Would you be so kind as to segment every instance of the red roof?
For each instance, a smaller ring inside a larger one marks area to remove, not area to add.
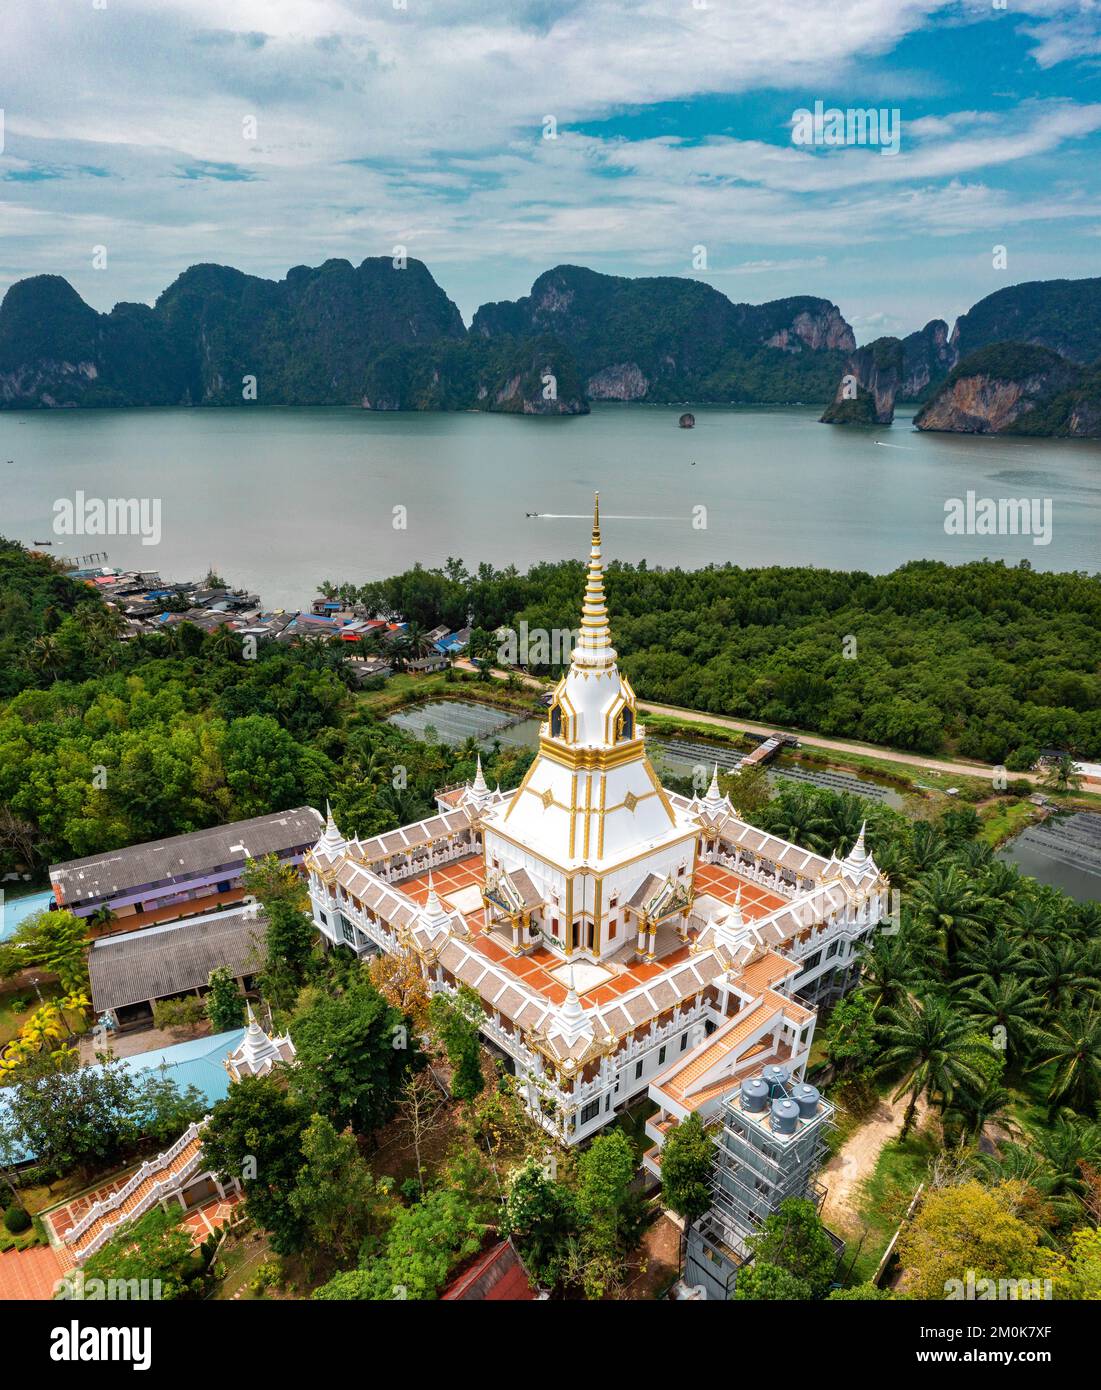
[[[456,1278],[440,1297],[444,1300],[467,1301],[535,1301],[536,1293],[518,1253],[510,1240],[505,1240],[492,1247]]]

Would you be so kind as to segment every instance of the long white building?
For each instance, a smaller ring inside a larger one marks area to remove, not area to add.
[[[346,839],[329,814],[323,837],[306,857],[315,922],[326,939],[366,955],[378,950],[415,955],[433,991],[472,986],[486,1009],[485,1035],[521,1079],[531,1112],[554,1137],[568,1145],[591,1136],[631,1099],[648,1090],[660,1108],[647,1128],[656,1142],[647,1164],[657,1172],[658,1149],[669,1126],[694,1109],[711,1110],[745,1078],[769,1063],[783,1063],[801,1078],[814,1034],[815,1003],[839,997],[857,978],[856,945],[887,913],[888,884],[860,839],[845,859],[823,857],[762,832],[741,819],[713,778],[708,794],[690,800],[663,789],[648,759],[634,692],[617,667],[605,599],[597,506],[579,639],[568,671],[556,687],[532,767],[514,792],[490,791],[479,769],[473,784],[438,796],[439,815],[368,840]]]

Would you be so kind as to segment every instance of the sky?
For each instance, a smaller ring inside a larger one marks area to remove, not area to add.
[[[391,0],[7,0],[0,63],[0,290],[33,273],[61,274],[99,311],[123,300],[150,302],[188,265],[210,260],[278,279],[292,266],[405,252],[424,261],[468,321],[480,302],[521,296],[541,271],[565,262],[623,275],[678,275],[702,279],[739,302],[815,293],[836,302],[862,341],[955,317],[993,290],[1025,280],[1101,274],[1101,0]],[[823,107],[898,110],[899,149],[796,143],[795,112]]]

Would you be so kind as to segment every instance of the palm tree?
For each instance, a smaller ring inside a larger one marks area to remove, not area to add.
[[[909,935],[901,933],[895,934],[877,933],[862,949],[863,966],[861,985],[871,999],[873,1014],[883,1006],[893,1006],[907,996],[924,978],[910,946]]]
[[[1064,1004],[1080,994],[1093,994],[1097,988],[1097,978],[1085,969],[1081,952],[1070,942],[1042,943],[1036,947],[1025,969],[1032,986],[1053,1010],[1059,1010]]]
[[[813,848],[825,849],[828,843],[828,821],[823,811],[821,799],[800,786],[796,790],[782,792],[770,806],[769,829],[778,836],[791,842]]]
[[[951,866],[935,868],[919,880],[913,894],[913,907],[918,920],[925,923],[941,937],[949,962],[954,961],[961,945],[972,945],[982,929],[981,901],[960,870]]]
[[[855,842],[868,815],[868,805],[861,798],[849,793],[842,793],[830,802],[824,818],[832,843],[836,846],[838,854],[847,853]]]
[[[1062,937],[1066,931],[1065,917],[1057,894],[1049,898],[1041,891],[1030,890],[1026,895],[1021,897],[1008,909],[1007,916],[1015,935],[1025,941],[1041,941],[1057,936]]]
[[[944,838],[933,825],[925,821],[919,821],[914,825],[909,852],[909,861],[917,873],[924,873],[933,868],[946,856],[948,847]]]
[[[979,880],[982,898],[988,903],[996,906],[998,911],[1002,911],[1007,903],[1012,903],[1019,896],[1022,886],[1020,875],[1017,866],[988,858],[985,869],[981,874]],[[987,850],[989,855],[989,846],[984,846]]]
[[[959,1091],[949,1113],[958,1119],[969,1137],[976,1138],[981,1135],[986,1125],[1000,1116],[1011,1100],[1010,1093],[996,1081],[990,1080],[977,1092],[963,1086]]]
[[[416,622],[409,622],[405,630],[403,641],[403,649],[408,653],[410,658],[416,660],[427,656],[436,651],[435,641],[429,636],[428,631]]]
[[[912,1126],[918,1102],[923,1095],[943,1109],[950,1104],[961,1085],[979,1093],[983,1087],[983,1077],[976,1065],[979,1046],[974,1039],[972,1021],[954,1012],[945,998],[938,995],[927,995],[919,1000],[909,997],[886,1011],[881,1028],[881,1038],[885,1045],[877,1068],[880,1072],[903,1068],[903,1079],[892,1099],[909,1096],[899,1140],[905,1141]]]
[[[1041,778],[1042,784],[1047,788],[1061,792],[1080,789],[1082,780],[1081,775],[1076,771],[1074,759],[1068,754],[1062,754],[1048,761]]]
[[[208,652],[228,660],[235,660],[242,656],[243,648],[240,636],[227,624],[222,624],[209,635],[206,646]]]
[[[1101,1099],[1101,1009],[1092,1003],[1089,1007],[1079,1007],[1055,1018],[1049,1030],[1037,1030],[1035,1037],[1038,1051],[1043,1057],[1032,1070],[1054,1063],[1055,1071],[1048,1097],[1052,1111],[1062,1104],[1070,1105],[1077,1112],[1090,1114]]]
[[[31,645],[30,665],[39,673],[54,679],[64,670],[67,661],[56,637],[52,634],[44,634],[35,638]]]
[[[956,852],[955,858],[960,867],[967,872],[979,872],[994,863],[1002,863],[994,859],[994,852],[991,846],[982,840],[973,840],[961,846]]]
[[[1003,931],[998,931],[986,942],[979,944],[972,950],[963,950],[957,960],[956,987],[978,986],[987,981],[997,982],[1008,977],[1015,977],[1027,972],[1027,961],[1022,945]]]
[[[1058,1181],[1050,1165],[1036,1149],[1023,1143],[1009,1140],[1000,1142],[997,1154],[977,1154],[975,1161],[978,1171],[989,1185],[999,1185],[1006,1182],[1018,1183],[1037,1192],[1048,1206],[1050,1224],[1061,1224],[1075,1220],[1081,1209],[1080,1204],[1073,1198],[1053,1194]],[[1041,1237],[1044,1244],[1048,1241]]]
[[[1015,1056],[1023,1056],[1028,1049],[1028,1042],[1042,1004],[1027,980],[1019,978],[986,979],[975,986],[960,991],[958,1002],[977,1028],[997,1038],[1001,1029],[1001,1038],[1007,1049],[1012,1048]]]
[[[1095,1165],[1101,1158],[1101,1126],[1083,1116],[1059,1117],[1053,1125],[1039,1132],[1032,1139],[1035,1149],[1042,1155],[1049,1167],[1052,1177],[1050,1189],[1052,1195],[1081,1195],[1085,1189],[1080,1167],[1083,1162]]]

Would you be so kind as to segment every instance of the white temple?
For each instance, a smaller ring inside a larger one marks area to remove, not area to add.
[[[717,768],[705,796],[689,799],[663,789],[650,763],[633,690],[618,668],[605,599],[597,504],[579,639],[541,728],[538,754],[517,790],[490,792],[479,764],[473,784],[438,794],[438,816],[365,841],[344,839],[329,814],[325,833],[306,860],[315,920],[325,939],[365,956],[379,950],[415,955],[432,989],[452,991],[465,982],[480,995],[486,1012],[485,1037],[522,1081],[531,1113],[563,1144],[584,1139],[612,1120],[617,1109],[647,1090],[661,1108],[647,1127],[656,1144],[646,1162],[655,1171],[667,1126],[697,1108],[709,1111],[750,1072],[777,1061],[801,1078],[813,1037],[816,1003],[838,998],[857,978],[856,945],[886,914],[888,887],[861,838],[844,859],[822,857],[758,830],[741,819],[719,788]]]
[[[238,1081],[244,1076],[265,1076],[278,1065],[292,1063],[297,1052],[289,1035],[271,1036],[264,1031],[256,1020],[251,1004],[247,1004],[247,1026],[243,1037],[237,1048],[223,1060],[232,1081]]]

